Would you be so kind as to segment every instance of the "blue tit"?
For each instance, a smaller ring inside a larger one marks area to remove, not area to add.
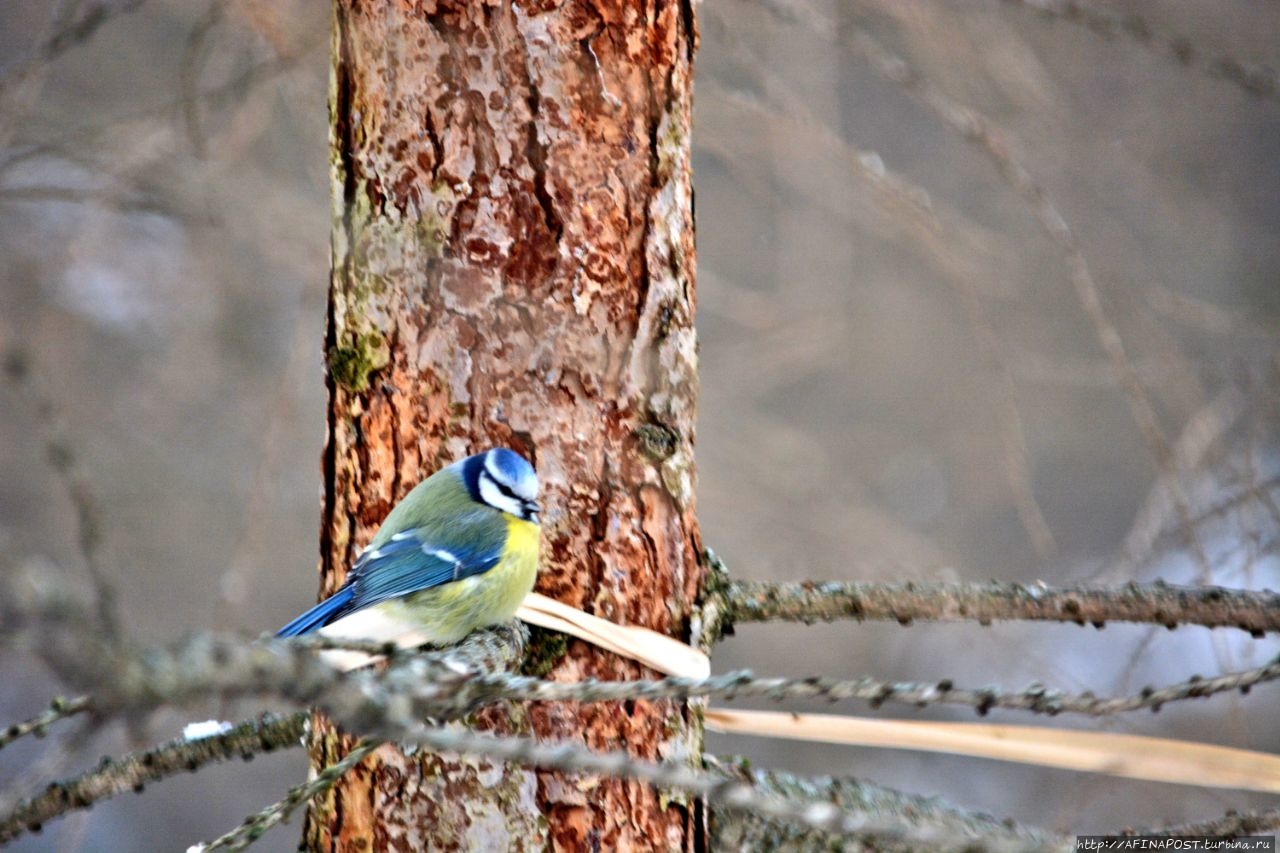
[[[429,643],[443,645],[457,642],[476,629],[509,621],[535,582],[539,552],[538,481],[534,468],[519,453],[498,447],[469,457],[433,473],[393,508],[368,546],[359,554],[341,589],[280,629],[276,636],[289,637],[315,632],[337,640],[392,642],[403,648]],[[345,661],[330,655],[341,666]]]

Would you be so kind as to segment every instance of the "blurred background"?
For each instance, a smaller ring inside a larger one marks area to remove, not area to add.
[[[694,93],[701,382],[699,515],[705,540],[742,579],[1040,579],[1051,585],[1148,579],[1276,588],[1280,523],[1280,175],[1280,5],[1159,0],[1105,3],[1090,17],[1076,3],[914,0],[705,0]],[[6,0],[0,4],[0,343],[9,369],[0,387],[0,546],[16,559],[109,580],[132,638],[153,644],[212,627],[257,636],[314,600],[324,399],[321,346],[328,272],[327,5],[291,0]],[[1278,642],[1194,629],[842,625],[815,627],[745,626],[718,650],[715,669],[1024,686],[1030,682],[1105,695],[1266,662]],[[709,737],[708,749],[795,771],[848,774],[1073,834],[1214,817],[1226,810],[1275,805],[1262,797],[936,756]],[[304,777],[305,757],[298,751],[166,781],[58,822],[12,846],[21,851],[170,851],[223,833]],[[1275,685],[1254,692],[1099,722],[1062,717],[1052,722],[1280,751]],[[112,728],[65,752],[28,739],[0,752],[0,796],[7,805],[33,785],[178,731],[190,716],[251,714],[249,706],[159,715],[137,740]],[[0,723],[35,715],[61,688],[32,658],[0,648]],[[260,849],[294,849],[298,820],[269,834]],[[78,532],[76,502],[92,494],[96,537]],[[969,720],[962,710],[891,710],[897,716]],[[1114,330],[1124,352],[1099,344]],[[995,712],[995,721],[1044,722]]]

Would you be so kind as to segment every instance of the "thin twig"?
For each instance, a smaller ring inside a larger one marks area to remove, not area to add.
[[[1204,836],[1222,836],[1235,837],[1267,833],[1280,828],[1280,809],[1270,809],[1253,812],[1242,812],[1229,811],[1221,817],[1210,821],[1205,821],[1160,828],[1146,828],[1129,834],[1171,837]]]
[[[731,581],[725,586],[723,610],[727,624],[770,621],[796,621],[806,623],[852,619],[863,621],[896,621],[904,625],[916,621],[976,622],[983,625],[1002,620],[1031,620],[1101,626],[1110,621],[1149,623],[1172,629],[1180,625],[1239,628],[1256,637],[1280,630],[1280,594],[1268,591],[1250,591],[1211,586],[1178,586],[1159,581],[1147,584],[1133,583],[1112,587],[1054,589],[1044,586],[1002,582],[951,584],[937,583],[775,582]]]
[[[207,764],[240,757],[247,759],[259,753],[300,745],[308,714],[301,712],[288,717],[269,715],[242,724],[221,735],[195,740],[177,739],[143,752],[134,753],[119,759],[106,759],[96,768],[70,780],[51,783],[42,794],[19,803],[12,813],[0,821],[0,844],[5,844],[27,831],[39,831],[43,824],[72,810],[88,808],[95,803],[129,790],[140,792],[147,783],[168,777],[184,770],[194,771]]]
[[[105,641],[113,642],[120,636],[115,591],[102,566],[100,549],[103,539],[101,509],[88,479],[67,436],[67,430],[52,402],[33,382],[27,354],[15,348],[4,355],[4,371],[16,388],[25,395],[37,413],[40,427],[45,431],[45,451],[47,459],[67,493],[75,513],[77,546],[94,587],[96,596],[96,616],[101,626]]]
[[[290,789],[281,800],[250,816],[238,827],[210,842],[195,844],[186,853],[201,853],[221,849],[236,851],[243,850],[259,839],[267,830],[289,817],[295,809],[332,787],[343,775],[362,761],[381,744],[376,741],[361,741],[345,757],[320,771],[314,779]]]
[[[1030,711],[1052,715],[1067,712],[1099,716],[1141,709],[1157,710],[1169,702],[1238,690],[1245,691],[1259,683],[1280,679],[1280,658],[1260,668],[1206,679],[1196,677],[1161,689],[1148,688],[1135,695],[1110,699],[1081,694],[1067,694],[1035,686],[1010,694],[995,688],[964,689],[945,682],[934,684],[888,683],[867,678],[854,680],[757,678],[744,671],[701,679],[673,678],[650,681],[587,681],[563,683],[506,674],[469,674],[450,681],[443,689],[454,691],[456,707],[467,708],[504,700],[565,701],[587,702],[708,696],[723,698],[760,697],[776,700],[790,699],[865,700],[876,706],[889,702],[922,706],[932,704],[957,704],[971,707],[983,714],[993,708]],[[138,762],[127,759],[98,768],[92,782],[71,781],[51,789],[45,796],[49,803],[24,804],[14,816],[28,815],[40,822],[54,815],[49,810],[60,806],[80,807],[145,781],[153,781],[173,773],[194,769],[188,740],[162,746],[139,762],[148,775],[138,778]],[[303,711],[290,717],[244,723],[228,734],[207,740],[229,755],[246,757],[256,750],[269,750],[297,739],[307,715]],[[257,814],[233,832],[209,844],[208,850],[263,831],[283,819],[300,803],[301,789],[295,789],[286,799]],[[199,761],[217,760],[218,754],[210,754]],[[118,779],[114,785],[105,782],[108,775]]]
[[[914,71],[903,58],[891,52],[865,31],[857,30],[849,42],[875,72],[899,85],[932,111],[936,117],[987,156],[1007,185],[1023,199],[1046,235],[1064,255],[1075,295],[1118,379],[1134,419],[1164,479],[1185,531],[1187,544],[1200,568],[1202,581],[1207,582],[1211,575],[1209,560],[1193,528],[1188,525],[1191,517],[1190,503],[1176,471],[1172,450],[1155,408],[1127,352],[1119,331],[1104,309],[1100,292],[1074,230],[1039,182],[1014,154],[1014,149],[995,123],[978,111],[949,97]]]
[[[53,33],[37,46],[30,56],[12,66],[0,78],[0,99],[10,89],[21,84],[39,68],[48,64],[72,48],[91,39],[102,26],[118,16],[133,12],[142,5],[143,0],[116,0],[116,2],[94,2],[72,8],[74,13],[57,22]]]
[[[1260,65],[1244,62],[1226,54],[1210,55],[1206,50],[1195,45],[1188,37],[1165,31],[1136,12],[1116,13],[1100,9],[1082,0],[1004,0],[1004,2],[1028,7],[1045,16],[1079,25],[1106,39],[1120,36],[1156,54],[1167,56],[1185,67],[1233,84],[1248,94],[1265,99],[1276,100],[1280,95],[1280,78],[1274,70]]]
[[[906,793],[854,778],[804,777],[781,771],[752,768],[745,760],[709,757],[703,761],[707,768],[739,779],[754,786],[758,792],[787,798],[805,798],[831,802],[846,810],[881,815],[910,815],[914,825],[936,828],[967,850],[988,849],[987,845],[1002,844],[1028,849],[1063,844],[1067,841],[1018,824],[1009,819],[957,809],[936,798]],[[773,850],[794,853],[837,849],[832,838],[801,826],[749,813],[728,818],[713,808],[710,812],[711,850]],[[922,848],[876,837],[868,847],[883,853],[912,853]]]
[[[187,137],[196,159],[204,159],[207,153],[202,125],[201,102],[199,95],[200,76],[210,51],[212,33],[221,22],[225,11],[223,0],[211,0],[205,12],[195,24],[188,36],[179,74],[179,87],[182,112]]]
[[[1188,418],[1173,446],[1169,464],[1170,473],[1161,473],[1149,489],[1148,494],[1125,536],[1120,553],[1108,567],[1089,578],[1089,583],[1104,584],[1116,583],[1136,577],[1140,567],[1151,558],[1155,540],[1167,529],[1185,541],[1188,526],[1193,530],[1199,530],[1196,516],[1175,512],[1176,523],[1169,523],[1170,510],[1177,510],[1172,480],[1200,469],[1205,457],[1246,412],[1248,402],[1244,393],[1238,388],[1229,387]]]
[[[972,839],[958,839],[954,832],[944,832],[932,827],[917,827],[907,816],[875,814],[844,808],[832,802],[796,796],[788,798],[763,793],[747,782],[722,773],[710,772],[677,763],[656,763],[640,760],[622,752],[593,752],[575,743],[540,743],[527,738],[494,736],[459,727],[435,728],[420,726],[395,737],[443,751],[481,755],[491,758],[571,773],[597,774],[615,778],[631,778],[702,797],[720,806],[757,815],[784,820],[824,832],[851,836],[893,839],[915,844],[921,849],[971,849]],[[991,840],[986,849],[1034,849],[1024,841],[1009,844]]]
[[[1280,489],[1280,474],[1260,482],[1246,485],[1242,490],[1203,509],[1192,519],[1192,523],[1198,527],[1202,527],[1208,522],[1220,519],[1249,504],[1256,503],[1266,507],[1268,501],[1275,502],[1270,493]],[[1158,548],[1180,532],[1175,529],[1167,528],[1158,532],[1151,548]]]
[[[0,749],[25,736],[33,733],[37,738],[43,737],[48,727],[58,721],[86,711],[90,706],[89,696],[80,696],[70,700],[60,697],[51,700],[49,709],[31,719],[11,725],[0,732]]]
[[[1104,308],[1099,289],[1072,227],[1040,184],[1020,160],[998,126],[983,113],[951,98],[912,67],[903,57],[886,48],[866,30],[856,27],[840,28],[811,2],[781,8],[775,1],[765,5],[776,17],[789,23],[799,18],[814,31],[863,59],[874,73],[898,86],[933,113],[945,125],[988,157],[1008,186],[1022,198],[1047,236],[1063,254],[1077,301],[1093,327],[1096,338],[1112,366],[1138,428],[1155,459],[1157,469],[1166,482],[1185,533],[1187,546],[1200,569],[1201,580],[1207,582],[1212,573],[1208,557],[1193,528],[1189,526],[1191,515],[1190,503],[1172,463],[1172,451],[1155,407],[1128,354],[1118,330]]]
[[[1147,687],[1133,695],[1113,698],[1097,697],[1089,693],[1071,694],[1034,684],[1020,691],[1005,691],[998,687],[967,688],[955,687],[949,679],[930,684],[888,682],[870,678],[839,680],[824,678],[758,678],[746,670],[702,679],[670,678],[647,681],[599,681],[592,679],[567,683],[503,674],[479,676],[466,686],[485,702],[516,700],[594,702],[703,696],[730,700],[745,697],[758,697],[776,701],[791,699],[821,699],[833,702],[855,699],[868,701],[874,708],[888,702],[919,707],[943,704],[969,706],[982,715],[995,708],[1053,715],[1068,713],[1102,716],[1144,709],[1158,711],[1166,703],[1236,691],[1248,692],[1256,684],[1280,680],[1280,656],[1262,666],[1209,678],[1197,676],[1160,688]]]

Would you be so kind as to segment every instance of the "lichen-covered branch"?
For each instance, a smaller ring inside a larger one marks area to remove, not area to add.
[[[70,700],[60,697],[51,700],[49,709],[28,720],[13,724],[0,731],[0,749],[25,736],[33,734],[38,738],[43,736],[49,726],[58,721],[88,710],[90,704],[87,696],[80,696]]]
[[[1134,831],[1126,830],[1126,834],[1171,837],[1202,836],[1228,836],[1233,837],[1273,832],[1280,827],[1280,807],[1261,811],[1243,812],[1229,811],[1218,819],[1157,828],[1146,828]]]
[[[873,680],[759,679],[745,672],[700,679],[556,683],[506,674],[523,658],[527,630],[518,624],[475,634],[457,648],[422,655],[393,657],[384,671],[337,672],[315,656],[312,642],[265,639],[253,644],[230,638],[198,635],[171,649],[143,651],[103,646],[93,631],[76,630],[88,604],[77,604],[54,587],[36,593],[20,582],[0,598],[0,613],[21,632],[36,636],[31,648],[65,679],[93,694],[94,711],[102,716],[148,712],[161,704],[208,696],[276,695],[304,706],[317,705],[353,723],[379,718],[387,707],[404,705],[420,716],[455,717],[501,700],[584,701],[678,698],[689,696],[860,699],[877,704],[890,701],[912,704],[964,704],[982,711],[995,707],[1049,713],[1071,712],[1099,715],[1160,706],[1168,702],[1246,688],[1280,677],[1280,662],[1113,699],[1065,694],[1036,686],[1008,694],[995,688],[965,689],[949,684],[897,684]],[[1032,619],[1100,623],[1116,620],[1237,626],[1257,633],[1278,628],[1280,605],[1274,593],[1134,584],[1114,589],[1055,590],[1011,584],[960,585],[890,584],[775,584],[732,582],[718,584],[711,595],[729,623],[783,619],[811,622],[831,619],[960,620]]]
[[[7,843],[25,832],[39,831],[44,823],[77,809],[82,809],[126,791],[141,791],[146,784],[186,771],[194,771],[210,763],[226,761],[235,758],[250,758],[256,754],[300,745],[307,717],[304,712],[287,717],[266,716],[239,725],[224,734],[196,740],[179,739],[117,759],[106,759],[96,768],[72,779],[51,783],[43,793],[19,803],[12,813],[0,820],[0,844]]]
[[[138,649],[123,642],[107,642],[106,630],[91,619],[92,605],[48,572],[18,571],[0,582],[0,619],[9,629],[11,641],[24,644],[70,685],[89,693],[97,716],[136,718],[160,707],[212,696],[221,698],[277,696],[305,707],[317,705],[359,727],[362,719],[381,716],[380,706],[406,694],[424,715],[448,716],[458,709],[453,684],[475,674],[512,668],[523,659],[529,631],[519,622],[475,633],[458,646],[434,652],[393,659],[385,671],[339,672],[315,655],[312,641],[289,641],[267,638],[251,643],[231,637],[197,633],[171,648]]]
[[[522,660],[528,631],[518,623],[475,634],[457,647],[393,660],[385,670],[342,673],[321,661],[310,647],[316,643],[272,640],[249,643],[233,638],[197,635],[170,649],[141,649],[103,642],[103,629],[87,617],[92,607],[48,574],[20,573],[0,585],[0,620],[12,627],[11,640],[22,642],[64,679],[92,694],[92,709],[99,718],[139,719],[151,711],[201,697],[278,696],[304,706],[317,705],[356,731],[375,725],[409,726],[428,715],[448,719],[470,709],[448,698],[443,704],[431,698],[455,696],[454,684],[493,669],[510,667]],[[76,808],[184,770],[194,770],[208,762],[298,744],[308,715],[303,712],[283,720],[243,724],[227,734],[194,741],[176,741],[147,752],[109,762],[77,779],[52,784],[44,794],[23,803],[0,825],[0,842]]]
[[[1102,627],[1109,621],[1145,623],[1174,628],[1183,625],[1238,628],[1256,637],[1280,630],[1280,593],[1207,586],[1180,586],[1159,582],[1098,588],[1061,588],[1002,582],[953,584],[941,583],[780,582],[730,581],[720,590],[724,626],[765,621],[796,621],[808,624],[846,619],[908,623],[916,621],[970,621],[985,625],[995,621],[1014,620],[1045,621]]]
[[[269,829],[290,816],[294,810],[330,788],[347,772],[362,761],[380,745],[377,741],[364,741],[357,745],[339,761],[323,769],[312,779],[289,790],[284,798],[247,818],[241,825],[208,843],[197,844],[188,849],[188,853],[207,853],[214,850],[224,849],[234,851],[243,850],[256,841]]]
[[[418,712],[454,716],[481,705],[512,699],[585,702],[708,696],[727,698],[754,696],[775,700],[824,698],[833,701],[857,698],[877,705],[890,701],[920,706],[930,704],[964,704],[984,713],[993,707],[1051,714],[1070,712],[1101,715],[1145,708],[1157,709],[1168,702],[1234,690],[1244,690],[1260,682],[1280,678],[1280,658],[1262,667],[1209,679],[1196,678],[1160,689],[1146,689],[1132,696],[1108,699],[1083,694],[1071,695],[1034,686],[1015,693],[1004,693],[997,688],[963,689],[944,682],[937,684],[897,684],[867,679],[840,681],[825,679],[759,679],[744,671],[703,679],[672,678],[653,681],[616,682],[589,680],[573,683],[561,683],[500,673],[483,674],[472,670],[457,671],[431,684],[412,685],[408,680],[410,670],[401,665],[391,667],[386,684],[378,679],[361,685],[361,693],[376,695],[375,706],[390,708],[407,699],[413,713],[389,724],[398,728]],[[264,750],[290,738],[305,716],[301,714],[275,722],[257,724]],[[147,763],[150,781],[191,766],[184,761],[183,741],[171,746],[178,758]],[[288,812],[262,812],[254,819],[277,821]],[[474,642],[482,648],[492,644],[492,638],[481,634]],[[121,763],[125,788],[132,778],[128,766]],[[98,785],[97,790],[112,794],[124,789]],[[55,805],[68,803],[66,797],[54,798]],[[287,797],[284,804],[301,802]],[[238,748],[242,755],[248,747],[241,744]],[[98,775],[108,772],[111,768],[101,768]]]
[[[439,750],[476,754],[489,760],[638,780],[753,813],[750,820],[774,819],[798,822],[807,828],[894,843],[936,846],[961,842],[961,834],[921,825],[914,810],[854,813],[817,795],[781,798],[719,773],[707,773],[677,761],[661,763],[601,750],[601,744],[492,737],[458,727],[428,728],[422,719],[448,720],[512,699],[552,702],[651,701],[691,696],[862,699],[872,702],[963,703],[984,711],[994,706],[1044,712],[1110,713],[1251,686],[1280,676],[1280,660],[1252,670],[1185,682],[1117,700],[1068,695],[1035,687],[1007,695],[995,689],[966,690],[944,683],[929,685],[893,684],[868,680],[760,679],[741,672],[704,679],[560,683],[505,673],[521,659],[526,642],[523,628],[510,626],[474,635],[455,649],[391,658],[383,668],[344,674],[319,660],[315,642],[266,639],[254,643],[204,635],[164,650],[101,646],[92,623],[81,621],[91,606],[48,585],[42,592],[21,574],[0,591],[0,615],[56,670],[92,692],[94,718],[136,718],[159,707],[205,696],[272,695],[321,709],[347,730],[383,741],[409,742]],[[0,840],[11,838],[69,811],[205,763],[298,743],[307,722],[306,711],[290,717],[251,721],[226,734],[202,740],[173,742],[144,753],[109,762],[75,779],[54,784],[41,795],[21,804],[0,826]],[[246,845],[300,804],[336,783],[344,771],[364,757],[364,751],[349,762],[334,765],[316,785],[298,788],[213,844]],[[980,838],[983,847],[1018,846],[1005,836]],[[735,608],[731,585],[715,591],[731,614]]]
[[[874,708],[889,702],[920,707],[943,704],[973,707],[980,715],[996,708],[1052,715],[1071,713],[1100,716],[1145,709],[1157,711],[1167,703],[1239,690],[1245,692],[1257,684],[1280,679],[1280,657],[1262,666],[1209,678],[1196,677],[1160,688],[1148,687],[1133,695],[1111,698],[1097,697],[1089,693],[1071,694],[1034,684],[1019,691],[1006,691],[996,687],[970,688],[955,687],[949,679],[929,684],[888,682],[870,678],[839,680],[824,678],[757,678],[746,670],[702,679],[672,678],[650,681],[585,681],[566,683],[502,674],[479,676],[459,688],[479,702],[506,699],[589,702],[702,696],[726,699],[757,697],[778,701],[789,699],[823,699],[833,702],[855,699],[868,701]]]
[[[742,760],[706,758],[708,768],[752,786],[759,796],[771,795],[787,800],[814,800],[828,802],[850,814],[864,814],[876,817],[909,815],[914,828],[933,831],[938,839],[928,849],[990,850],[995,849],[1037,850],[1070,849],[1066,839],[1056,838],[1005,819],[955,809],[938,800],[905,793],[854,779],[825,777],[806,778],[779,771],[752,769]],[[753,812],[727,813],[715,807],[710,810],[711,850],[769,850],[778,853],[805,853],[838,849],[837,842],[829,833]],[[914,840],[880,836],[868,831],[858,834],[858,840],[878,851],[914,851],[922,849]]]
[[[959,839],[953,827],[919,826],[910,810],[873,812],[846,807],[822,797],[762,791],[742,776],[698,769],[678,762],[655,763],[637,759],[623,752],[592,752],[575,743],[540,743],[529,738],[493,736],[458,727],[440,728],[418,727],[407,732],[396,732],[398,738],[443,751],[481,755],[493,759],[554,769],[569,773],[638,779],[658,787],[686,792],[704,798],[719,806],[763,818],[789,821],[820,832],[841,836],[870,837],[895,841],[912,849],[974,849],[975,836]],[[1007,829],[1003,838],[980,838],[984,850],[1029,850],[1042,849],[1025,838],[1011,839]]]

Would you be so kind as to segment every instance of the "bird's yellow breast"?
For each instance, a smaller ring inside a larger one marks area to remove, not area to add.
[[[511,619],[526,595],[532,590],[536,580],[540,547],[540,529],[538,525],[512,516],[507,516],[507,538],[502,560],[489,574],[501,571],[509,572],[509,580],[500,581],[509,591],[509,595],[504,597],[501,608],[502,614],[495,622],[502,622]]]
[[[504,554],[504,558],[513,554],[529,555],[534,560],[535,568],[540,545],[540,527],[533,523],[507,514],[507,540]]]

